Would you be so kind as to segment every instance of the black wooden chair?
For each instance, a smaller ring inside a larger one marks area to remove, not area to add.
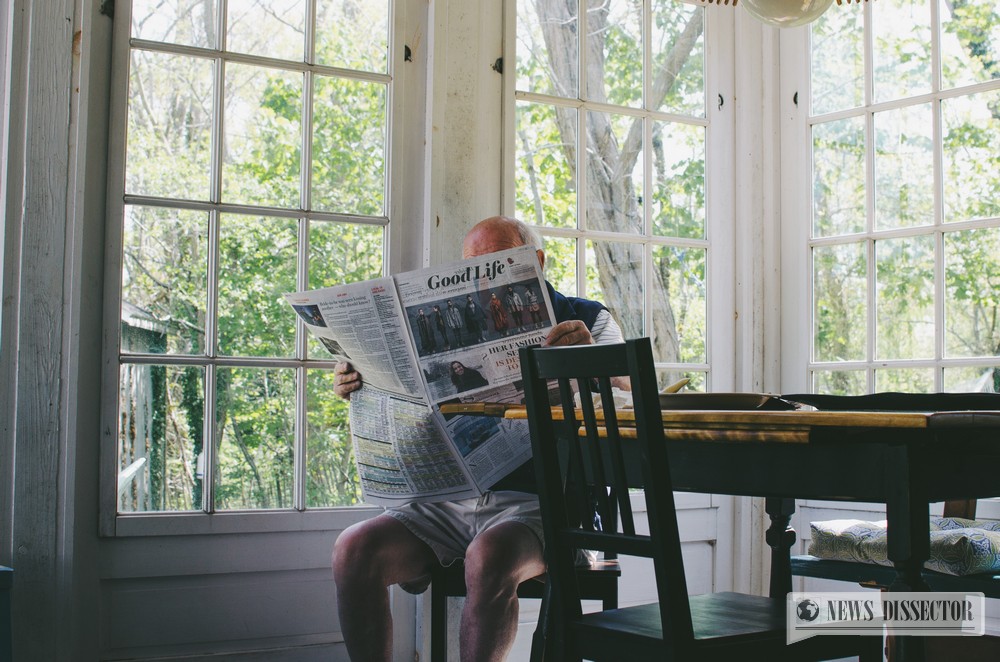
[[[727,592],[688,597],[669,466],[668,448],[662,424],[650,341],[646,337],[619,345],[521,349],[520,356],[543,521],[551,598],[552,615],[546,653],[559,660],[774,660],[835,658],[881,650],[881,641],[873,637],[820,637],[786,645],[785,600]],[[579,583],[573,568],[574,550],[579,548],[652,558],[659,603],[582,614]],[[561,488],[565,484],[589,486],[605,496],[612,487],[617,498],[600,500],[605,513],[617,512],[621,530],[599,531],[574,525],[579,518],[570,515],[575,500]],[[613,405],[610,377],[629,376],[633,393],[635,429],[623,432]],[[637,534],[630,487],[644,487],[650,534]],[[561,409],[553,415],[546,380],[558,380]],[[572,384],[581,392],[583,432],[574,414]],[[600,419],[590,397],[596,389],[605,405]]]
[[[438,566],[431,573],[431,613],[430,658],[432,662],[446,662],[448,649],[448,597],[466,597],[466,588],[463,563],[456,563],[448,567]],[[575,567],[583,599],[601,601],[602,609],[617,609],[619,590],[618,581],[621,575],[620,562],[611,554],[586,566]],[[531,661],[543,659],[549,611],[547,598],[546,574],[521,583],[518,588],[518,598],[542,599],[538,625],[532,639]],[[588,503],[580,504],[593,515],[593,498],[587,498]]]
[[[13,569],[0,565],[0,662],[10,662],[12,658],[11,594],[13,579]]]

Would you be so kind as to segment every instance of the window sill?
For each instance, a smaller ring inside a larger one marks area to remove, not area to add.
[[[371,518],[381,512],[382,508],[365,505],[351,507],[309,510],[304,512],[290,511],[225,512],[209,514],[197,512],[183,513],[149,513],[119,514],[114,521],[114,528],[109,537],[135,537],[189,535],[223,535],[230,534],[341,530],[352,524]]]

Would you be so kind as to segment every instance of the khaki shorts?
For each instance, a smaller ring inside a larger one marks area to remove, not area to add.
[[[466,550],[477,535],[491,527],[504,522],[519,522],[527,526],[544,546],[544,542],[538,498],[535,494],[513,491],[485,492],[481,497],[454,501],[431,503],[414,503],[387,509],[385,513],[403,524],[416,536],[430,547],[442,565],[446,567],[465,557]],[[424,575],[410,582],[401,582],[399,586],[409,593],[420,594],[426,590],[430,582],[430,575]],[[596,560],[596,554],[588,550],[577,550],[577,565],[585,566]]]
[[[404,506],[386,509],[385,513],[399,521],[432,549],[442,566],[448,566],[465,557],[466,550],[477,535],[491,527],[504,522],[519,522],[527,526],[542,543],[543,537],[538,495],[513,491],[485,492],[481,497],[452,501],[432,503],[412,503]],[[422,593],[429,586],[430,576],[423,576],[412,582],[399,584],[404,590],[417,594]]]

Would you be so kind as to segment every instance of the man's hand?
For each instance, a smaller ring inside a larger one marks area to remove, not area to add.
[[[360,374],[354,370],[351,364],[346,362],[338,362],[334,368],[335,380],[334,391],[336,395],[344,399],[350,400],[350,393],[359,389],[362,385],[362,380]]]
[[[561,346],[594,344],[593,337],[583,321],[577,320],[568,320],[560,323],[553,327],[544,341],[541,346]]]

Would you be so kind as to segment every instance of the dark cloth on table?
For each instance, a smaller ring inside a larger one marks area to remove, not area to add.
[[[818,394],[797,394],[781,395],[782,399],[809,405],[822,410],[849,411],[898,411],[921,412],[976,410],[1000,410],[1000,393],[973,392],[967,393],[914,393],[882,392],[867,395],[849,396]]]

